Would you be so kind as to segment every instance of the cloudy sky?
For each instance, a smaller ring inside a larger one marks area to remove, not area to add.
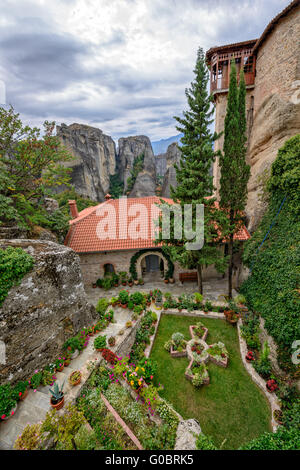
[[[144,134],[155,140],[177,134],[173,117],[181,113],[185,106],[185,89],[192,80],[197,49],[200,45],[206,50],[213,46],[257,38],[270,20],[288,4],[287,0],[48,0],[0,0],[0,79],[6,84],[6,102],[11,103],[27,123],[41,126],[45,119],[68,123],[77,122],[89,124],[100,128],[115,139],[121,136]]]

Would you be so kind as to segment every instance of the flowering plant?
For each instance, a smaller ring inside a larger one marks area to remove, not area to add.
[[[278,389],[278,385],[274,379],[271,379],[267,381],[266,385],[267,389],[271,392],[273,392]]]
[[[14,414],[13,408],[16,406],[17,402],[15,398],[14,399],[14,394],[10,384],[0,385],[0,419],[4,419]]]
[[[254,355],[252,351],[248,351],[247,355],[245,356],[246,358],[246,360],[250,361],[254,361],[255,359]]]
[[[113,365],[116,363],[117,359],[117,357],[115,353],[109,349],[106,349],[106,348],[102,350],[102,357],[108,362]]]

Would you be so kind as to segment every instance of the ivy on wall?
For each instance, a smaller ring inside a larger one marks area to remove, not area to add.
[[[265,326],[269,333],[275,340],[278,346],[279,360],[281,366],[287,370],[296,369],[291,360],[293,351],[292,343],[300,338],[300,309],[299,296],[300,250],[299,192],[300,176],[300,134],[287,141],[279,151],[278,156],[272,166],[270,179],[268,185],[270,196],[269,206],[258,228],[250,240],[246,243],[243,258],[244,263],[252,269],[251,275],[244,283],[241,288],[252,309],[260,313],[265,320]],[[285,201],[279,213],[277,213],[284,199]]]
[[[168,268],[165,274],[166,278],[171,278],[173,277],[174,269],[174,265],[169,255],[164,253],[163,254],[161,249],[153,248],[155,249],[147,249],[141,250],[134,254],[131,258],[129,272],[130,270],[131,275],[134,280],[138,279],[138,276],[136,268],[136,264],[139,257],[145,253],[150,252],[157,252],[162,253],[165,259],[167,260],[168,264]]]

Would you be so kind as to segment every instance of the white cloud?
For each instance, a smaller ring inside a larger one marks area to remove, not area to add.
[[[116,137],[122,135],[145,134],[153,139],[164,138],[177,133],[173,116],[181,113],[185,106],[185,89],[193,78],[192,72],[195,62],[197,49],[200,45],[205,49],[225,43],[252,39],[260,35],[273,16],[286,6],[286,0],[88,0],[2,0],[0,24],[0,78],[6,82],[8,99],[28,122],[39,126],[45,118],[68,123],[75,121],[99,126],[106,133]]]

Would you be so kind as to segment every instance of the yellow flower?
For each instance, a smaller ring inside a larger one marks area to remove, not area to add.
[[[130,382],[132,386],[134,383],[133,381]]]
[[[141,381],[139,381],[138,384],[141,385]]]

